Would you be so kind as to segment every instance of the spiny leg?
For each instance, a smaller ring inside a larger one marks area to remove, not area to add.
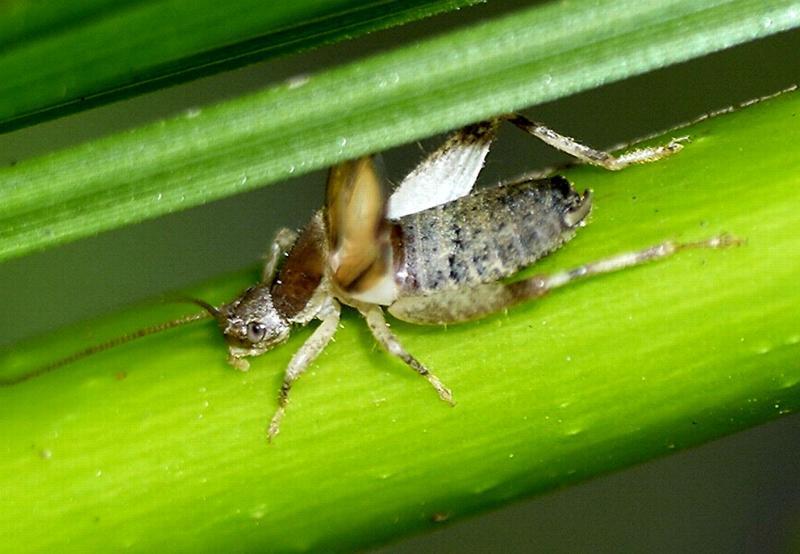
[[[270,443],[279,432],[280,424],[287,406],[289,393],[293,384],[330,342],[336,332],[340,317],[340,304],[333,299],[331,304],[322,318],[322,322],[292,358],[286,369],[278,400],[278,407],[270,422],[267,432]]]
[[[619,271],[626,268],[651,262],[671,256],[681,250],[701,248],[721,248],[741,245],[743,241],[730,235],[724,234],[700,241],[688,242],[667,241],[638,251],[624,253],[581,265],[572,269],[558,272],[547,275],[538,275],[525,280],[508,285],[512,292],[525,298],[542,296],[550,290],[564,286],[575,280],[597,275]]]
[[[503,117],[503,118],[521,129],[538,138],[549,145],[574,157],[586,163],[602,167],[609,170],[620,170],[630,165],[647,163],[656,161],[676,153],[683,147],[681,141],[686,139],[674,139],[665,145],[638,149],[616,156],[606,152],[594,149],[578,142],[571,138],[560,134],[542,124],[531,120],[520,114],[511,114]]]
[[[396,337],[389,329],[383,315],[382,309],[376,305],[363,305],[357,307],[365,319],[375,339],[391,354],[399,358],[419,374],[427,379],[437,392],[440,398],[454,406],[454,401],[450,390],[432,373],[422,364],[405,350]]]
[[[390,313],[399,319],[418,324],[448,324],[478,319],[515,305],[523,301],[538,298],[557,288],[587,277],[616,271],[668,257],[681,250],[695,248],[719,248],[738,245],[743,241],[727,235],[722,235],[696,242],[683,242],[667,241],[639,251],[623,253],[579,266],[572,269],[548,274],[541,274],[511,284],[489,283],[463,290],[450,291],[424,296],[401,298],[388,308]]]
[[[262,272],[262,282],[272,282],[276,274],[282,258],[291,248],[294,244],[298,236],[297,232],[288,228],[281,228],[276,234],[271,245],[268,253],[264,256],[265,262]]]

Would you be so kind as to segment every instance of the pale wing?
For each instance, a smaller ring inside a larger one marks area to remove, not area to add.
[[[438,149],[432,153],[413,170],[402,182],[389,199],[386,216],[390,219],[394,219],[451,201],[466,195],[471,191],[484,164],[485,158],[496,133],[497,119],[468,126],[456,132]]]
[[[331,253],[330,262],[334,278],[344,290],[371,267],[381,256],[381,242],[379,236],[384,228],[385,215],[385,198],[382,187],[382,182],[376,172],[371,157],[364,157],[357,160],[345,162],[330,169],[327,188],[326,201],[328,240]]]

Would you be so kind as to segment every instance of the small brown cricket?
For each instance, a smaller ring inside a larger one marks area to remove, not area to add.
[[[259,355],[287,340],[293,327],[319,319],[321,323],[290,361],[278,396],[278,408],[267,427],[269,441],[278,434],[292,385],[332,339],[338,327],[341,303],[359,310],[377,342],[429,381],[443,401],[453,404],[452,393],[432,372],[404,349],[384,320],[384,308],[397,319],[418,324],[449,324],[480,318],[587,276],[615,271],[663,257],[689,247],[722,247],[737,241],[725,235],[694,243],[665,242],[640,251],[625,253],[551,274],[543,274],[508,284],[500,281],[557,249],[572,238],[591,210],[591,192],[578,193],[564,177],[529,178],[475,192],[471,192],[500,122],[504,120],[584,162],[615,170],[634,164],[655,161],[682,149],[678,140],[663,146],[640,149],[616,157],[583,145],[521,115],[515,114],[461,128],[417,166],[387,199],[370,156],[346,162],[330,169],[325,205],[299,233],[286,229],[279,231],[271,247],[260,282],[229,303],[216,307],[197,300],[217,321],[228,343],[230,364],[243,371],[249,368],[246,357]],[[192,316],[142,331],[87,350],[15,380],[23,380],[87,355],[157,330],[199,319]]]
[[[267,428],[270,441],[278,433],[292,385],[333,338],[338,325],[341,304],[352,306],[361,313],[377,342],[429,381],[443,401],[453,404],[452,392],[425,366],[405,350],[384,319],[384,308],[397,319],[418,324],[449,324],[480,318],[583,277],[613,271],[667,256],[684,247],[721,247],[732,240],[721,236],[694,244],[667,242],[636,252],[623,254],[550,275],[540,275],[510,284],[498,282],[562,246],[583,223],[591,208],[591,192],[578,193],[563,176],[523,180],[471,193],[500,121],[505,120],[578,159],[611,170],[658,160],[681,149],[679,140],[660,147],[637,150],[618,157],[587,147],[517,114],[468,126],[458,131],[409,174],[387,200],[370,156],[343,163],[329,170],[325,208],[317,212],[299,235],[287,229],[279,230],[264,268],[262,281],[220,308],[207,307],[217,320],[227,340],[231,365],[244,371],[250,366],[244,357],[259,355],[288,339],[292,327],[320,319],[321,323],[293,357],[286,369],[276,411]]]

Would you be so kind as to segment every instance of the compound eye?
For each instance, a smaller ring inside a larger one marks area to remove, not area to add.
[[[260,322],[254,321],[247,324],[247,338],[249,342],[256,343],[261,342],[264,338],[266,334],[266,326]]]

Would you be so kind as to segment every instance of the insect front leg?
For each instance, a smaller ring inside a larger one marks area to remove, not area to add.
[[[609,170],[620,170],[630,165],[648,163],[662,159],[675,153],[682,149],[682,142],[686,138],[674,139],[665,145],[636,149],[618,156],[586,146],[569,137],[562,135],[540,123],[535,122],[520,114],[511,114],[503,118],[521,129],[538,138],[549,145],[574,157],[586,163],[602,167]]]
[[[382,309],[377,305],[365,305],[356,306],[364,317],[376,341],[391,354],[399,358],[418,373],[427,379],[437,392],[440,398],[449,404],[454,405],[452,393],[442,382],[421,363],[405,350],[395,335],[390,331],[384,318]]]
[[[268,253],[264,256],[265,262],[262,272],[262,282],[272,282],[276,274],[281,261],[285,254],[289,251],[296,241],[298,236],[297,232],[288,228],[281,228],[276,234],[271,245]]]
[[[278,400],[278,407],[270,422],[267,432],[270,443],[279,432],[281,423],[288,401],[289,393],[293,384],[330,342],[336,332],[340,317],[340,304],[332,298],[329,305],[318,315],[323,321],[294,355],[286,369]]]

